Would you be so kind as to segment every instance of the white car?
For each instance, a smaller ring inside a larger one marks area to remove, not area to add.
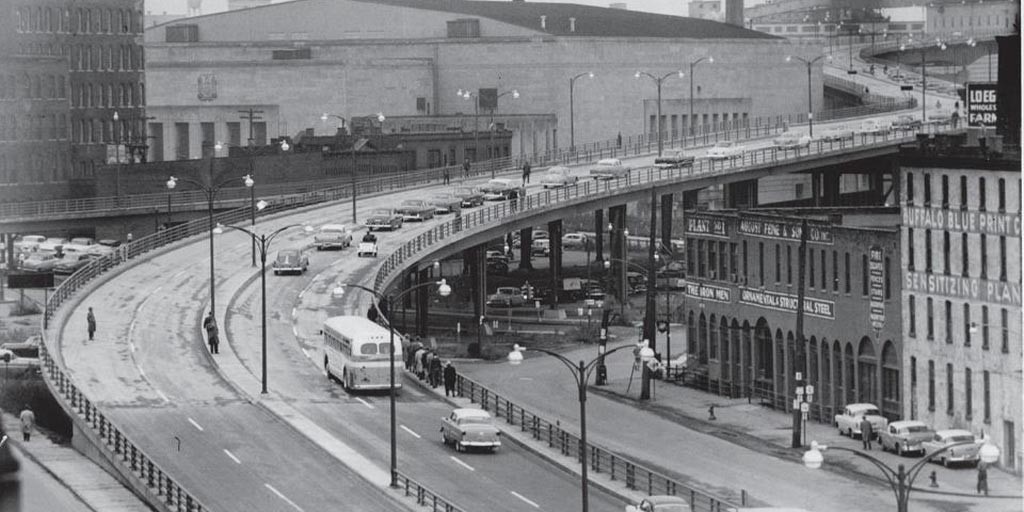
[[[318,251],[321,250],[336,248],[342,249],[350,246],[352,242],[352,235],[348,228],[344,225],[336,224],[326,224],[321,227],[319,231],[314,237],[314,243]]]
[[[976,465],[980,461],[979,452],[982,443],[970,431],[959,429],[938,430],[932,439],[922,442],[922,448],[926,454],[931,454],[949,445],[956,443],[965,443],[969,442],[974,444],[966,444],[949,449],[942,453],[930,458],[931,461],[940,463],[948,468],[952,463],[963,462]]]
[[[712,147],[707,150],[706,157],[713,160],[718,160],[740,158],[744,155],[744,148],[733,141],[728,140],[724,140],[718,142]]]
[[[815,137],[818,140],[829,142],[830,141],[840,141],[853,138],[854,136],[854,131],[844,125],[832,127],[820,131],[819,135]]]
[[[561,243],[564,248],[584,248],[587,242],[587,238],[585,234],[581,233],[569,233],[564,235],[563,235]]]
[[[485,201],[501,201],[520,196],[520,188],[512,179],[502,178],[490,179],[484,186],[480,187]]]
[[[544,189],[562,187],[577,184],[579,177],[572,174],[572,172],[568,167],[560,166],[552,166],[541,178],[541,182]]]
[[[884,134],[889,132],[891,128],[888,122],[882,122],[873,119],[869,119],[862,122],[860,126],[857,130],[857,134]]]
[[[852,438],[862,436],[860,424],[865,416],[872,426],[872,432],[876,435],[884,429],[887,425],[887,420],[879,411],[875,405],[867,403],[855,403],[846,405],[840,414],[835,415],[834,421],[834,425],[838,430],[841,435],[845,434]]]
[[[616,158],[608,158],[599,160],[595,166],[590,169],[590,176],[596,179],[611,179],[624,177],[628,178],[631,169],[622,164],[620,160]]]
[[[773,138],[773,143],[776,148],[784,150],[788,150],[802,148],[809,148],[811,141],[811,137],[805,133],[795,132],[785,132]]]
[[[360,257],[366,256],[373,257],[377,257],[378,250],[376,242],[363,241],[359,243],[357,251],[357,256]]]
[[[46,237],[39,235],[24,235],[18,240],[14,242],[14,247],[17,251],[24,252],[33,252],[38,250],[40,244],[46,240]]]

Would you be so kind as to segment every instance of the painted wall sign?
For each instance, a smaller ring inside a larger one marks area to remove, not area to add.
[[[686,232],[689,234],[701,234],[722,237],[728,237],[725,219],[706,218],[694,215],[691,215],[686,218]]]
[[[758,237],[783,240],[799,241],[801,237],[801,224],[774,220],[760,219],[740,219],[738,226],[739,233]],[[808,224],[808,243],[832,245],[834,240],[832,231],[829,226]]]
[[[797,305],[797,296],[793,295],[768,291],[757,289],[741,288],[739,302],[750,305],[795,313]],[[834,302],[806,297],[803,305],[805,314],[826,319],[834,319]]]
[[[731,303],[731,290],[728,288],[713,286],[700,283],[691,283],[686,283],[685,291],[688,297],[697,299],[708,300],[727,303]]]
[[[877,246],[872,246],[869,250],[869,275],[870,321],[873,329],[880,331],[884,328],[885,320],[885,302],[884,287],[885,283],[884,254],[882,249]]]
[[[1004,305],[1021,306],[1021,284],[972,278],[950,276],[920,272],[904,271],[904,290],[910,293],[917,293],[935,295],[953,298],[966,299]]]
[[[997,99],[998,95],[996,83],[968,83],[966,86],[966,95],[967,119],[969,126],[987,127],[991,128],[997,126],[998,122],[998,116]]]
[[[908,227],[984,234],[989,235],[1021,237],[1021,216],[1007,213],[952,210],[908,206],[903,208],[903,224]]]

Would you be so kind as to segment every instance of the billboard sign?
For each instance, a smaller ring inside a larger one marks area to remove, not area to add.
[[[869,250],[869,278],[870,300],[870,320],[872,327],[875,331],[881,331],[885,323],[885,303],[884,286],[885,282],[884,267],[884,257],[883,250],[877,246],[872,246]]]
[[[969,126],[994,128],[997,124],[997,98],[998,96],[996,83],[968,83],[966,89],[967,99],[966,103],[967,111],[967,118]]]

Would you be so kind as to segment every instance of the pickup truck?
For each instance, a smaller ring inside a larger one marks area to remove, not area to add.
[[[525,304],[525,299],[520,289],[515,287],[498,287],[495,294],[489,296],[486,303],[489,306],[497,306],[508,307],[521,306]]]
[[[668,150],[663,153],[663,155],[655,159],[655,166],[662,168],[675,168],[692,167],[696,158],[691,155],[686,155],[683,150]]]
[[[335,224],[326,224],[320,228],[319,232],[314,237],[314,243],[318,251],[334,248],[346,248],[350,246],[352,242],[352,235],[346,226]]]

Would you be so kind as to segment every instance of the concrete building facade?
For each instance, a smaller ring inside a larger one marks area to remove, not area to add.
[[[694,69],[694,116],[689,117],[690,77],[664,80],[662,118],[666,133],[674,117],[677,126],[697,126],[724,115],[740,121],[763,115],[806,111],[805,98],[793,92],[806,89],[806,75],[784,61],[789,54],[815,58],[821,47],[798,46],[771,36],[710,21],[580,5],[454,0],[449,2],[300,0],[194,18],[146,29],[146,44],[152,113],[151,132],[162,133],[163,158],[201,156],[202,123],[213,123],[214,138],[228,131],[227,123],[240,121],[237,110],[254,106],[264,110],[267,136],[291,135],[312,127],[319,133],[331,133],[334,125],[319,122],[323,112],[347,118],[381,112],[388,116],[492,114],[514,132],[512,149],[529,155],[570,144],[570,77],[593,70],[595,78],[582,77],[574,82],[574,132],[576,143],[649,132],[655,121],[657,90],[652,80],[633,78],[638,69],[658,76],[680,70],[689,75],[689,62],[713,55],[715,63],[703,62]],[[821,106],[822,76],[818,67],[813,74],[814,103]],[[471,90],[470,99],[456,92]],[[242,140],[250,137],[242,126]],[[182,148],[186,132],[190,144]]]

